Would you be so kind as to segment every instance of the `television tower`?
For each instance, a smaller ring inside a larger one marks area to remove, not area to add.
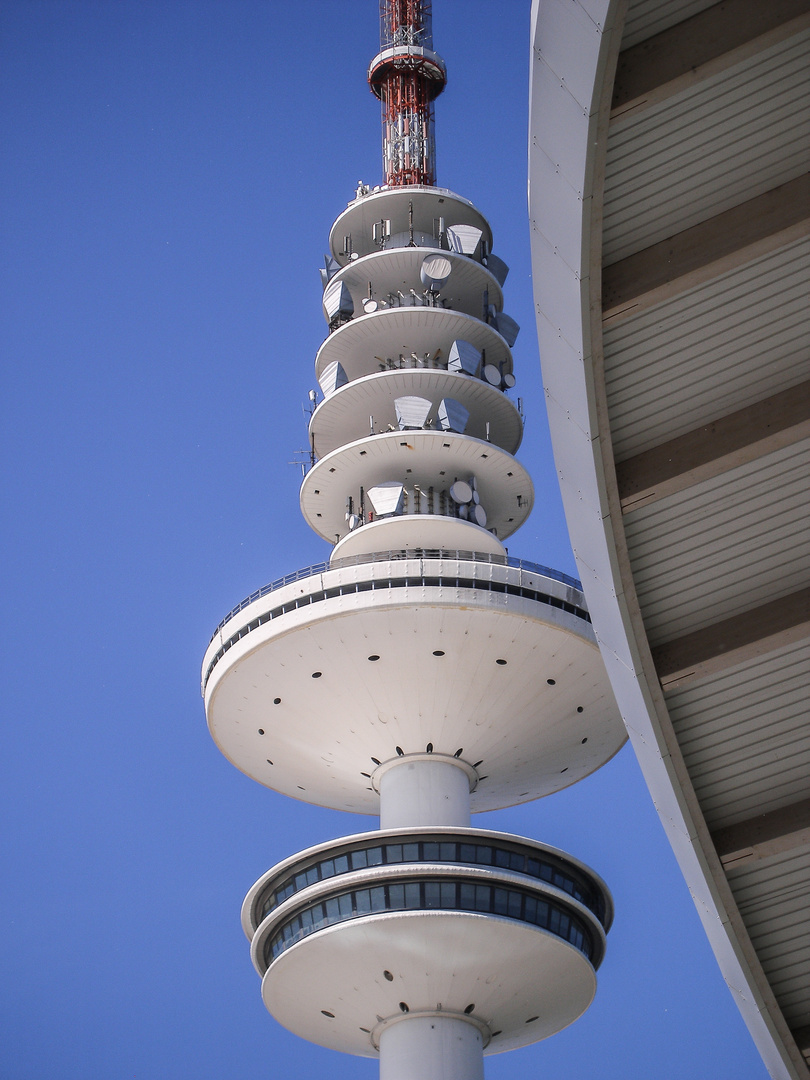
[[[482,1080],[483,1056],[533,1043],[572,1023],[591,1003],[612,915],[612,898],[600,878],[575,858],[534,840],[471,827],[471,813],[531,801],[577,782],[610,759],[625,741],[578,581],[508,555],[503,543],[528,517],[534,499],[531,478],[514,456],[522,437],[522,414],[509,398],[517,324],[502,311],[506,264],[492,253],[491,227],[473,203],[435,184],[431,104],[445,86],[445,64],[433,50],[428,0],[381,0],[381,51],[370,63],[368,82],[382,103],[385,185],[362,186],[332,227],[322,280],[328,334],[314,361],[322,396],[308,425],[312,463],[301,485],[300,506],[307,524],[334,546],[328,561],[281,578],[242,601],[217,627],[203,660],[202,687],[210,733],[230,762],[267,787],[321,806],[380,816],[380,830],[347,836],[292,855],[265,873],[248,893],[241,914],[267,1009],[286,1028],[320,1045],[380,1060],[381,1080]]]

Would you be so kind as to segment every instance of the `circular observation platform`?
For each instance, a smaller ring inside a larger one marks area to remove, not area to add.
[[[370,299],[389,308],[409,304],[412,292],[421,297],[426,289],[419,276],[424,261],[432,255],[438,255],[449,262],[452,269],[444,285],[438,293],[439,301],[451,309],[479,318],[485,315],[484,298],[499,311],[503,308],[503,294],[500,284],[486,267],[468,257],[435,247],[401,247],[388,247],[351,262],[330,279],[330,285],[341,281],[350,292],[355,312],[362,314],[364,301]]]
[[[502,541],[517,530],[530,514],[533,503],[533,486],[528,473],[516,459],[493,444],[455,433],[423,430],[408,430],[371,436],[340,447],[319,460],[306,474],[300,490],[300,507],[305,520],[316,533],[328,541],[337,542],[350,531],[347,519],[347,497],[352,497],[356,509],[360,504],[360,492],[389,481],[404,483],[414,509],[423,502],[427,492],[446,493],[456,480],[475,477],[480,503],[486,513],[486,524]],[[456,505],[450,496],[444,498],[446,516],[456,516]],[[369,503],[366,508],[366,519],[377,516]]]
[[[331,254],[343,266],[349,261],[350,253],[362,257],[380,249],[373,231],[380,221],[391,221],[391,236],[409,233],[411,210],[414,233],[438,244],[440,220],[444,220],[445,228],[460,225],[470,225],[482,231],[482,240],[488,250],[492,249],[492,231],[486,219],[470,201],[446,189],[421,185],[410,185],[403,187],[382,187],[352,201],[335,222],[330,232],[329,243]],[[350,250],[345,247],[346,237],[350,239]]]
[[[318,350],[315,361],[315,375],[319,381],[329,363],[340,362],[349,381],[386,370],[428,367],[446,369],[451,348],[455,340],[467,341],[483,354],[485,363],[499,367],[504,374],[511,374],[513,366],[512,354],[505,340],[492,326],[473,316],[439,307],[402,307],[390,308],[365,315],[356,316],[329,335]]]
[[[451,1013],[476,1024],[490,1054],[535,1042],[567,1026],[588,1007],[596,989],[595,972],[603,957],[613,909],[608,890],[598,876],[562,852],[523,838],[475,830],[425,830],[365,834],[322,845],[287,860],[264,875],[247,895],[242,915],[267,1008],[284,1026],[320,1044],[364,1056],[374,1055],[383,1028],[406,1014]]]
[[[579,590],[543,568],[509,564],[473,554],[427,552],[360,557],[281,584],[236,609],[215,633],[203,660],[202,681],[208,724],[215,743],[234,765],[261,783],[291,797],[332,808],[370,814],[381,812],[371,774],[400,756],[423,755],[427,748],[466,764],[475,777],[469,805],[473,813],[526,802],[571,785],[602,766],[623,744],[626,737]]]
[[[431,401],[432,405],[428,420],[435,429],[439,429],[437,414],[440,402],[445,398],[455,399],[469,411],[469,417],[464,434],[483,442],[487,441],[511,454],[516,452],[521,442],[523,425],[516,407],[501,390],[479,379],[455,372],[436,369],[416,369],[382,371],[347,383],[324,399],[315,410],[309,428],[311,445],[318,457],[323,457],[339,447],[368,435],[372,417],[375,434],[386,433],[389,428],[398,428],[394,401],[401,397],[415,395]]]

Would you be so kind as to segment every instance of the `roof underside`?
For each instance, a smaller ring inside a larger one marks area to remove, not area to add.
[[[564,17],[554,0],[535,0],[530,187],[539,336],[557,466],[586,596],[628,727],[655,739],[655,755],[635,746],[658,805],[675,807],[667,826],[693,893],[707,895],[723,926],[711,939],[729,984],[745,983],[757,1007],[744,1015],[773,1076],[807,1077],[810,1040],[810,489],[810,5],[807,0],[729,0],[716,4],[672,0],[584,3]],[[556,79],[584,107],[589,138],[579,160],[540,112],[545,85]],[[579,200],[579,265],[553,266],[547,249],[568,253],[573,240],[555,235],[568,195],[547,181],[549,159]],[[585,101],[586,19],[599,34],[590,69],[592,97]],[[576,340],[563,308],[584,312]]]

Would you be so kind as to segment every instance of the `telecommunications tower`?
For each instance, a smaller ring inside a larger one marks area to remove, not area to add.
[[[502,311],[506,264],[492,252],[491,226],[471,202],[434,184],[433,102],[446,84],[445,65],[433,49],[429,0],[382,0],[381,49],[367,72],[370,86],[382,102],[384,185],[362,186],[332,227],[323,275],[323,307],[329,332],[314,361],[322,395],[309,424],[312,465],[301,484],[300,505],[307,524],[334,546],[328,562],[290,574],[246,598],[217,627],[203,661],[202,688],[210,732],[224,755],[247,775],[280,792],[325,807],[381,816],[379,831],[346,836],[292,855],[266,872],[248,893],[241,915],[267,1008],[288,1029],[322,1046],[380,1059],[381,1080],[482,1080],[484,1055],[530,1044],[567,1026],[590,1005],[612,915],[611,898],[602,880],[577,859],[534,840],[471,827],[470,814],[538,799],[580,780],[611,758],[625,740],[578,582],[552,570],[508,556],[503,542],[527,519],[534,499],[531,478],[514,456],[522,436],[522,415],[510,398],[516,323]]]

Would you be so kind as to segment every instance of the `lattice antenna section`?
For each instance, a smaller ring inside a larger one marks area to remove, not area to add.
[[[432,14],[429,0],[380,0],[381,46],[379,54],[372,60],[368,73],[370,87],[382,103],[384,183],[392,187],[415,185],[434,186],[436,177],[433,103],[446,85],[445,63],[432,49]]]

